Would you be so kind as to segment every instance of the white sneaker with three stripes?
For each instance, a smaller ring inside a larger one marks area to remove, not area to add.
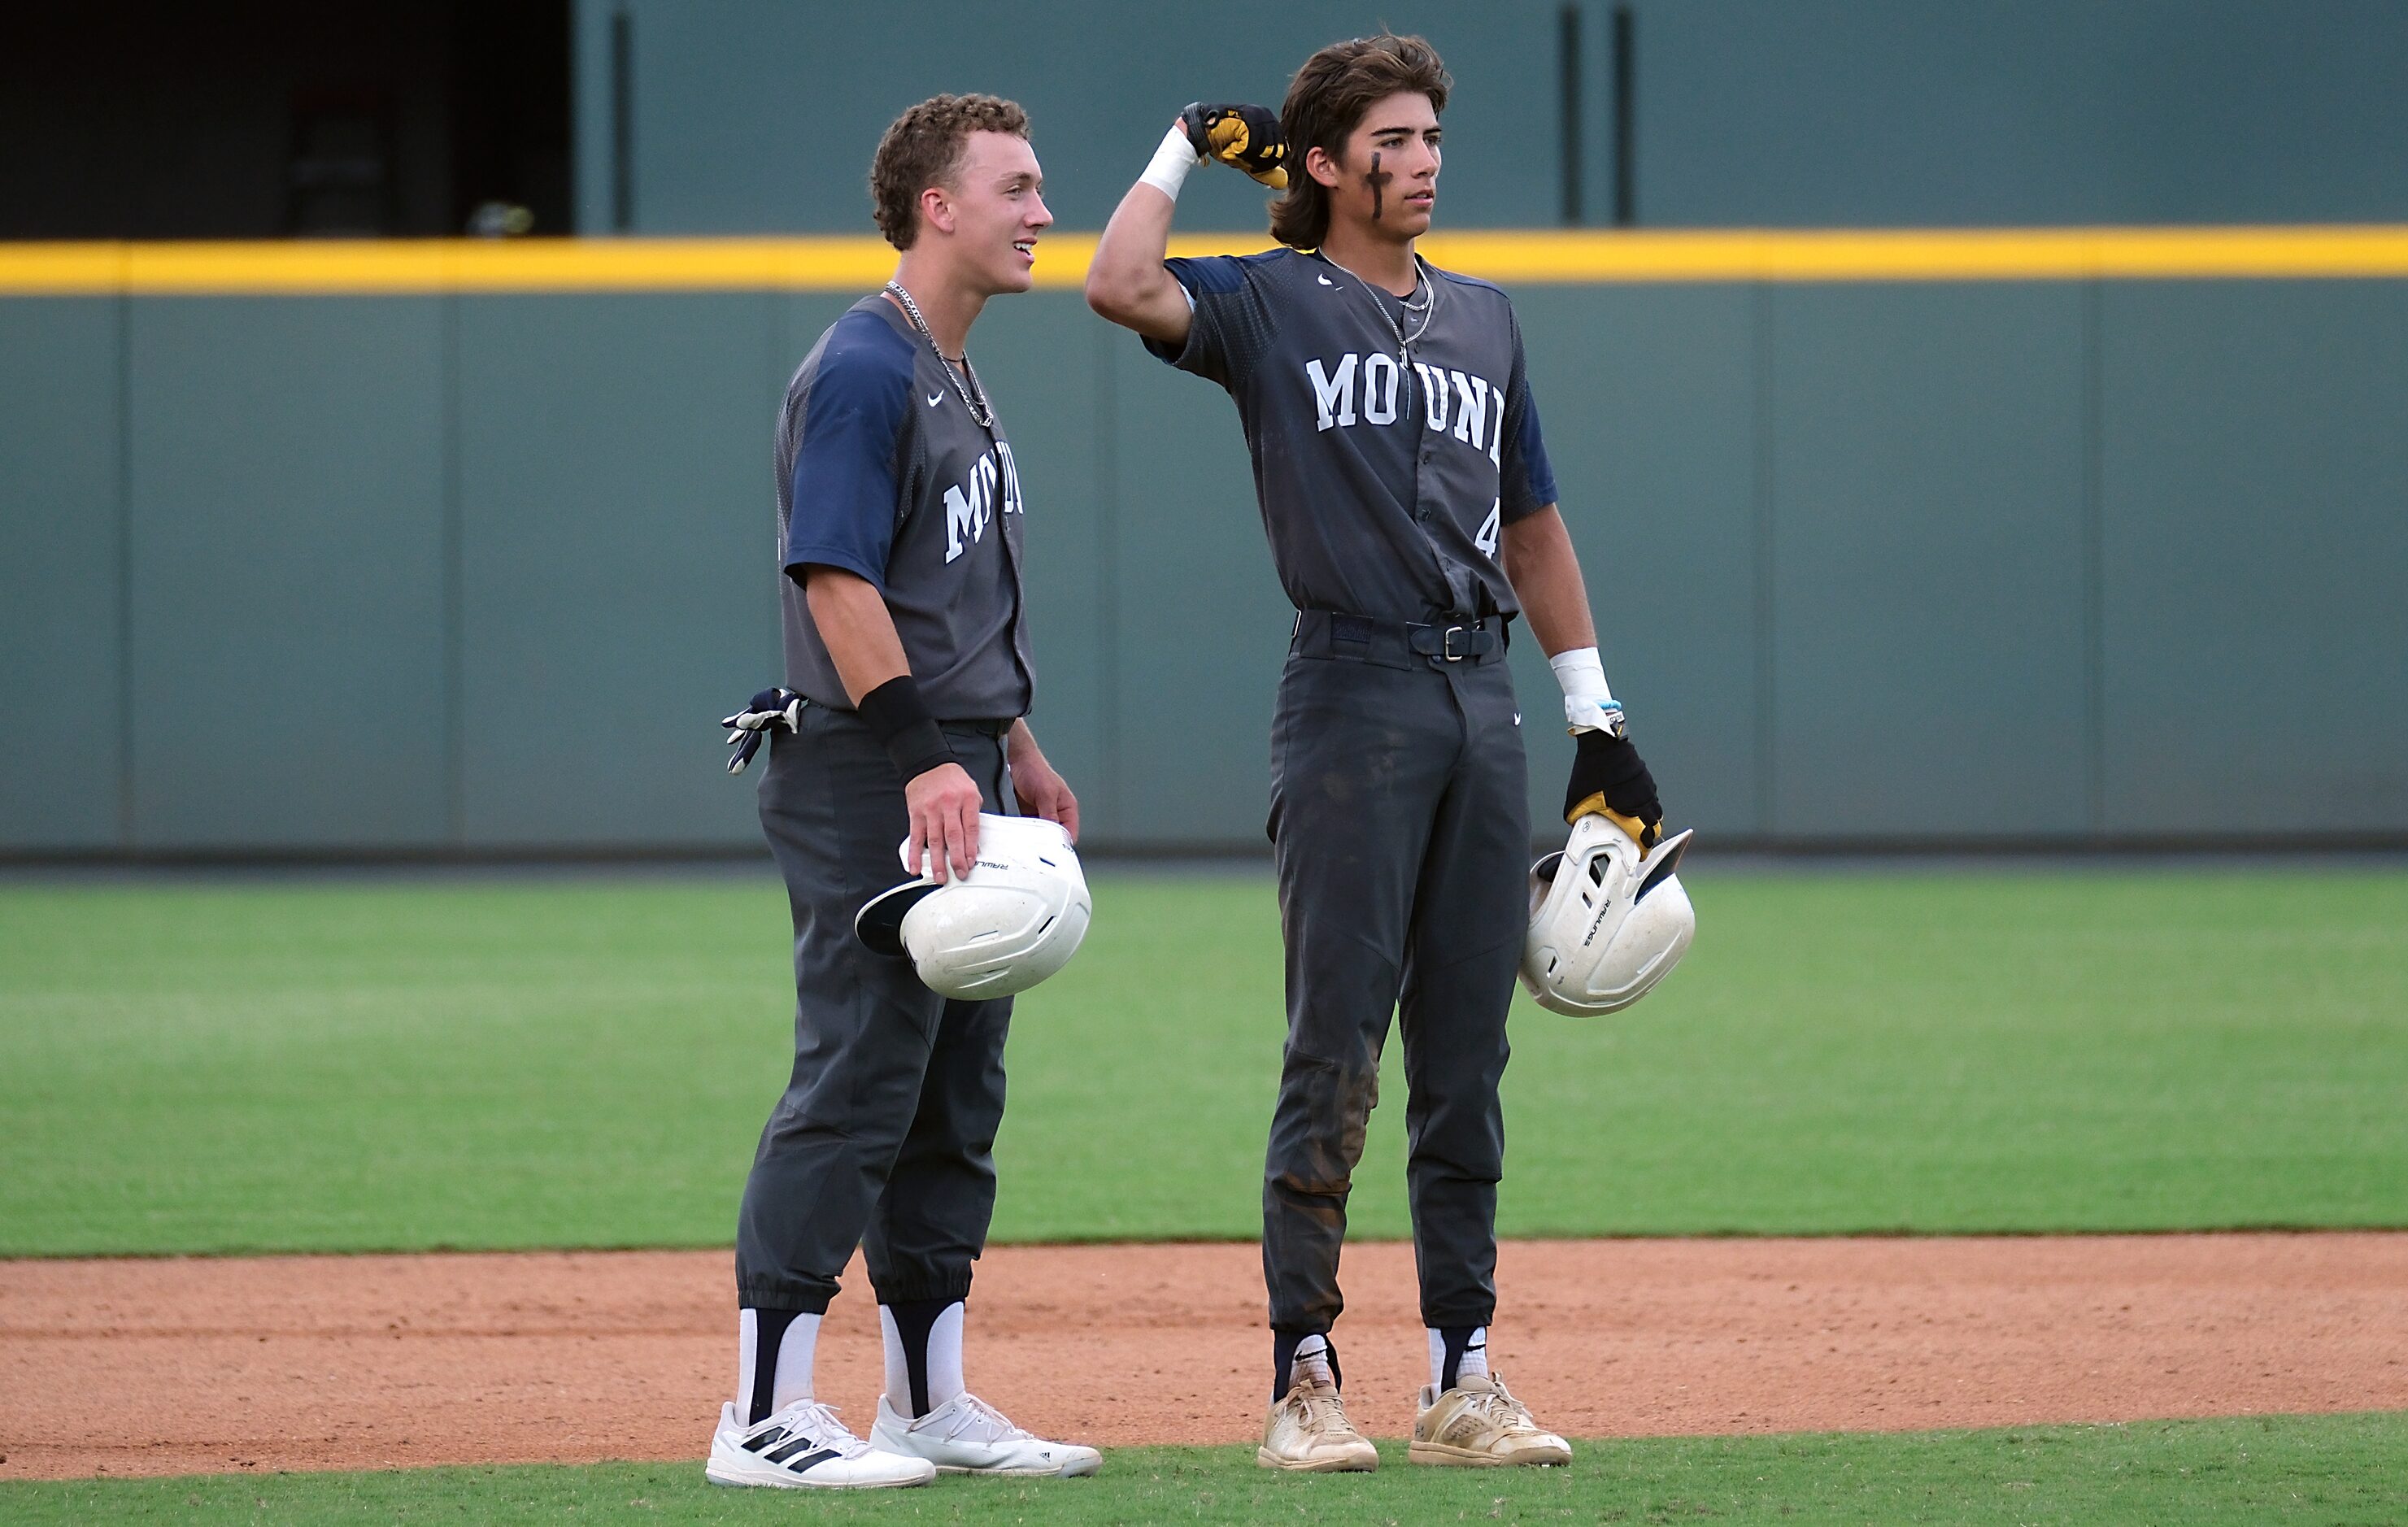
[[[808,1399],[788,1406],[749,1428],[740,1424],[735,1404],[725,1404],[706,1466],[706,1478],[718,1485],[794,1488],[870,1489],[924,1485],[934,1478],[938,1470],[929,1461],[879,1449],[848,1431],[831,1406]]]

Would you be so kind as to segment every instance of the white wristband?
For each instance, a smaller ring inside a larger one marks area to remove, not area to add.
[[[1140,178],[1140,183],[1153,186],[1175,202],[1184,180],[1190,172],[1203,162],[1202,156],[1197,153],[1182,125],[1174,122],[1157,148],[1147,168]]]
[[[1565,696],[1566,726],[1574,733],[1607,728],[1610,712],[1619,712],[1621,707],[1609,688],[1598,648],[1593,647],[1566,650],[1550,657],[1550,665]]]

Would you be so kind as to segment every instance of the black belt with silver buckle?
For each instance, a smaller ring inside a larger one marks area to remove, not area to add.
[[[1502,659],[1507,646],[1503,617],[1448,614],[1432,622],[1412,622],[1311,609],[1298,612],[1290,649],[1309,658],[1354,661],[1406,670],[1426,664],[1440,669],[1457,664],[1480,664]]]

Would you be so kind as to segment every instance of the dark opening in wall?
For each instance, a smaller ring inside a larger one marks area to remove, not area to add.
[[[337,6],[285,0],[231,0],[212,6],[94,0],[27,9],[0,53],[0,239],[116,239],[406,236],[571,230],[569,0],[358,0]]]
[[[1637,197],[1636,103],[1637,73],[1635,16],[1629,4],[1617,4],[1612,13],[1611,50],[1611,74],[1612,129],[1612,221],[1616,227],[1634,227],[1638,221]]]
[[[570,0],[518,0],[505,4],[463,4],[455,11],[452,107],[452,232],[509,231],[473,226],[497,207],[523,207],[532,216],[532,232],[560,235],[573,231]]]

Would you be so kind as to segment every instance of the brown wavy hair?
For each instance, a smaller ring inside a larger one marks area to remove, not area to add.
[[[1383,35],[1334,43],[1311,56],[1294,77],[1281,111],[1282,133],[1288,147],[1289,183],[1283,195],[1270,204],[1270,234],[1277,241],[1296,249],[1315,249],[1326,239],[1330,217],[1328,191],[1311,177],[1305,166],[1308,151],[1316,146],[1335,159],[1340,156],[1346,139],[1375,103],[1409,90],[1427,94],[1435,113],[1443,113],[1452,81],[1437,50],[1421,36]]]
[[[985,94],[939,94],[909,108],[887,128],[877,149],[868,178],[874,219],[890,244],[901,251],[913,245],[919,227],[919,197],[927,187],[948,183],[960,166],[968,135],[982,130],[1029,137],[1029,121],[1025,111],[1015,102]]]

